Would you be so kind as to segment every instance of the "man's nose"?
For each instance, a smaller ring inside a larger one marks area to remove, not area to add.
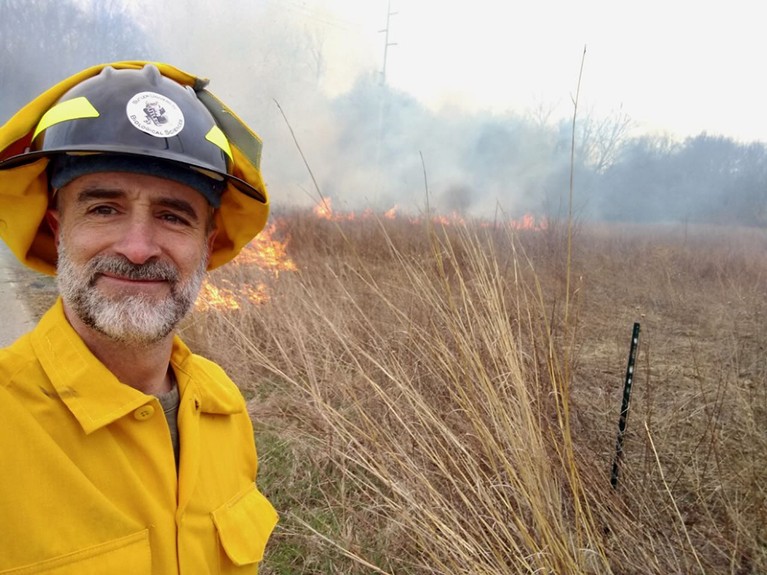
[[[134,264],[143,264],[152,258],[160,255],[161,251],[160,247],[157,241],[156,227],[152,219],[147,217],[133,217],[124,223],[119,238],[113,246],[114,250],[125,257]]]

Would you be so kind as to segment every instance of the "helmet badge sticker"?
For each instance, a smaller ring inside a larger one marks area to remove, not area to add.
[[[134,95],[128,102],[126,106],[126,113],[132,125],[143,132],[159,138],[165,138],[177,135],[184,127],[184,116],[178,105],[172,100],[160,94],[153,92],[141,92]]]

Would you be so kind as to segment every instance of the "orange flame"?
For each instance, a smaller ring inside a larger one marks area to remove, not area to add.
[[[313,212],[316,217],[332,221],[347,221],[371,219],[375,217],[375,213],[370,208],[358,215],[353,212],[337,212],[333,210],[331,198],[324,198],[321,203],[314,206]],[[545,218],[538,219],[532,214],[527,213],[518,219],[512,219],[507,222],[512,229],[538,231],[547,229],[548,223]],[[465,218],[456,211],[449,214],[435,214],[431,216],[432,223],[446,226],[467,224]],[[388,220],[394,220],[400,217],[404,217],[414,224],[422,223],[422,216],[400,216],[400,207],[396,205],[383,213],[383,217]]]
[[[255,265],[262,269],[272,271],[276,273],[280,271],[297,271],[297,266],[286,253],[287,240],[283,241],[275,239],[276,224],[273,223],[266,228],[247,245],[234,260],[239,265]]]
[[[239,265],[257,267],[273,277],[277,277],[281,271],[297,271],[297,266],[287,254],[287,240],[281,241],[275,238],[276,224],[271,224],[249,243],[231,263]],[[268,289],[265,283],[261,282],[255,285],[245,285],[233,286],[227,279],[219,282],[226,285],[214,285],[208,277],[203,285],[195,306],[198,311],[206,312],[212,310],[237,310],[246,304],[261,304],[269,301]]]
[[[333,219],[332,202],[330,198],[326,198],[320,203],[316,204],[312,210],[316,217],[329,220]]]
[[[241,308],[242,304],[249,303],[259,304],[268,301],[267,288],[264,283],[260,283],[255,286],[223,287],[214,285],[207,280],[202,287],[201,291],[195,306],[198,311],[206,312],[212,310],[237,310]]]
[[[321,219],[326,219],[332,221],[351,221],[359,219],[369,219],[374,217],[374,211],[369,208],[358,215],[353,212],[342,212],[340,213],[333,210],[331,198],[323,198],[322,202],[314,206],[312,210],[315,216]]]
[[[548,228],[548,222],[545,218],[541,218],[537,223],[534,215],[529,213],[524,215],[519,220],[510,220],[509,223],[512,229],[519,230],[523,230],[540,231]]]
[[[452,212],[451,214],[445,215],[434,215],[431,219],[433,223],[439,224],[444,226],[455,225],[461,225],[465,224],[465,219],[456,212]]]

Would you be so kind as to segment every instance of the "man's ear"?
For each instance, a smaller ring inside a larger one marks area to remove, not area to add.
[[[49,208],[46,212],[45,216],[45,220],[48,225],[53,232],[56,245],[58,245],[60,232],[60,213],[58,209],[53,208]]]
[[[218,229],[214,227],[214,228],[209,231],[207,241],[208,257],[212,256],[215,239],[218,233]]]

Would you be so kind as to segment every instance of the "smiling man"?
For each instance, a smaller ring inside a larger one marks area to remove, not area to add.
[[[126,62],[90,68],[50,89],[24,108],[0,130],[0,234],[21,262],[39,271],[56,274],[60,297],[34,330],[0,352],[0,452],[4,458],[0,482],[0,573],[98,574],[255,573],[278,516],[255,484],[257,461],[251,423],[241,393],[218,366],[190,352],[174,330],[192,308],[207,271],[232,259],[264,226],[268,212],[267,194],[259,171],[260,140],[205,88],[206,82],[164,64]]]
[[[147,393],[161,393],[173,390],[171,369],[166,373],[152,365],[148,374],[137,373],[136,369],[149,348],[167,348],[172,331],[191,309],[204,279],[215,229],[211,228],[206,199],[183,184],[159,177],[119,172],[92,173],[68,182],[70,174],[65,170],[53,168],[51,181],[65,183],[56,196],[56,209],[49,211],[49,222],[58,240],[58,269],[57,280],[67,318],[91,350],[121,381]]]

